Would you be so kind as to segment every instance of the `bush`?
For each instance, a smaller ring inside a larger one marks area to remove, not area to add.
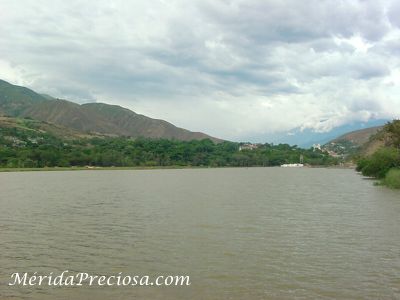
[[[400,151],[395,148],[382,148],[369,157],[362,159],[358,162],[357,170],[361,171],[364,176],[368,176],[383,179],[388,172],[392,168],[400,167]]]
[[[369,159],[365,158],[361,158],[357,160],[357,162],[356,171],[361,172],[362,172],[363,168],[369,163]]]
[[[382,184],[383,184],[391,188],[393,188],[400,189],[400,169],[398,169],[392,168],[394,169],[390,169],[383,180],[382,179]]]

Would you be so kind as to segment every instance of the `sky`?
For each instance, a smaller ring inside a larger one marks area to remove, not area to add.
[[[354,122],[366,122],[370,120],[399,118],[400,111],[400,1],[393,0],[306,0],[150,0],[118,1],[88,0],[82,1],[0,0],[0,78],[15,84],[27,86],[39,92],[80,103],[101,102],[120,105],[147,116],[164,119],[180,127],[231,140],[264,141],[273,136],[302,131],[321,133]]]

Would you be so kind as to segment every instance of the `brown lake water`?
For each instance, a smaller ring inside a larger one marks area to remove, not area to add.
[[[373,185],[373,181],[364,179],[353,170],[294,168],[240,168],[234,169],[214,169],[34,172],[0,173],[0,299],[260,299],[400,299],[400,192]],[[11,274],[17,272],[60,273],[65,270],[105,275],[112,275],[116,273],[146,275],[168,274],[190,275],[191,285],[178,287],[90,287],[8,286]]]

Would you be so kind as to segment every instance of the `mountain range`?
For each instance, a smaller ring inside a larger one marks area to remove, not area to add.
[[[264,140],[276,143],[287,143],[293,145],[297,145],[303,148],[309,148],[314,144],[318,144],[323,145],[341,136],[351,132],[365,129],[373,127],[381,126],[388,122],[388,119],[371,119],[365,122],[357,121],[350,122],[346,124],[333,128],[331,130],[324,132],[315,132],[314,130],[310,129],[301,130],[301,128],[295,128],[289,131],[276,133],[267,137],[259,136],[261,137],[255,137],[256,140],[264,141]]]
[[[222,140],[200,132],[194,132],[175,126],[167,121],[151,118],[134,112],[121,106],[102,103],[89,103],[81,104],[38,93],[30,89],[0,80],[0,117],[27,118],[43,122],[37,124],[38,128],[43,128],[58,135],[73,136],[122,136],[134,138],[140,137],[172,139],[185,141],[194,140],[210,139],[215,142],[221,142]],[[281,143],[296,144],[304,148],[308,148],[314,144],[326,145],[327,149],[337,149],[344,146],[348,150],[359,148],[368,141],[369,137],[378,131],[387,120],[371,120],[363,124],[359,122],[343,125],[325,133],[318,133],[307,130],[294,129],[289,133],[280,133],[263,140]],[[19,123],[8,118],[2,118],[0,121],[1,125],[8,126]]]
[[[29,118],[49,123],[84,134],[88,134],[110,136],[125,136],[135,138],[140,137],[173,139],[185,141],[190,140],[195,140],[210,139],[216,142],[223,141],[219,139],[200,132],[194,132],[181,128],[175,126],[167,121],[151,118],[134,112],[120,106],[101,103],[94,103],[78,104],[70,101],[54,98],[50,96],[37,93],[34,91],[25,87],[14,85],[0,79],[0,116],[5,116],[17,118]]]

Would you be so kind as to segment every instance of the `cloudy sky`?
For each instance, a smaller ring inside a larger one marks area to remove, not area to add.
[[[54,96],[81,103],[97,101],[120,105],[149,116],[164,119],[187,129],[205,132],[224,139],[257,141],[282,132],[289,132],[297,128],[319,132],[326,131],[345,124],[400,116],[400,1],[366,0],[292,0],[147,0],[117,1],[88,0],[82,1],[0,0],[0,78]]]

